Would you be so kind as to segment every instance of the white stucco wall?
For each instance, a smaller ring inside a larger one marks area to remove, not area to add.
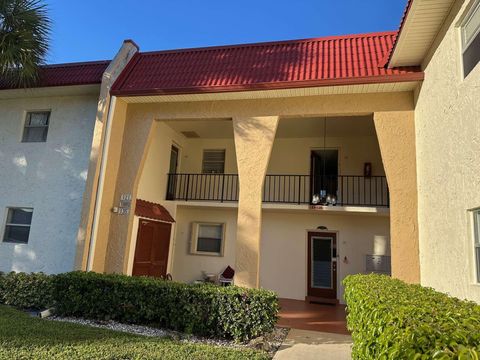
[[[474,276],[473,245],[468,209],[480,207],[480,159],[480,64],[463,80],[461,68],[460,36],[459,29],[455,25],[470,1],[465,1],[461,10],[447,21],[448,28],[431,58],[425,64],[425,80],[418,94],[415,114],[417,158],[419,235],[420,247],[421,283],[461,298],[467,298],[480,302],[480,288]]]
[[[88,164],[97,105],[98,94],[89,96],[46,97],[42,98],[29,97],[6,100],[0,100],[0,259],[0,271],[40,271],[54,273],[74,270],[75,243],[80,220],[82,200],[88,168]],[[14,244],[1,242],[3,238],[6,209],[8,207],[34,207],[31,230],[28,244]],[[47,141],[43,143],[21,143],[26,111],[51,110],[50,122]]]
[[[341,282],[346,275],[366,272],[365,255],[390,255],[389,238],[389,216],[376,216],[348,214],[340,215],[330,215],[326,213],[314,212],[303,213],[299,212],[275,212],[263,210],[260,270],[260,286],[274,290],[283,298],[304,300],[307,293],[307,230],[315,230],[319,226],[326,226],[329,231],[337,231],[337,298],[343,302],[343,288]]]

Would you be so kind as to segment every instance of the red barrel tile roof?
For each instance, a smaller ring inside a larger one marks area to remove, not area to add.
[[[397,32],[383,32],[356,35],[338,36],[310,39],[239,45],[140,53],[137,53],[112,88],[112,94],[128,96],[136,95],[175,94],[273,89],[336,85],[359,84],[423,80],[423,73],[419,67],[405,67],[388,69],[383,66],[396,39]]]
[[[166,208],[159,204],[147,201],[141,199],[137,199],[135,207],[135,215],[143,218],[147,218],[171,223],[176,222]]]
[[[39,79],[34,87],[43,87],[62,86],[79,85],[100,84],[102,80],[102,75],[111,61],[96,61],[94,62],[87,62],[49,65],[41,66],[39,70]],[[3,79],[0,78],[0,90],[16,88]]]

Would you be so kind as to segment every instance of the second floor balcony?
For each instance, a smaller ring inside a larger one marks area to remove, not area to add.
[[[362,176],[352,175],[316,176],[296,174],[270,174],[265,177],[263,192],[263,203],[326,205],[376,207],[389,207],[389,194],[386,176]],[[238,174],[169,173],[166,200],[192,201],[236,202],[239,198],[239,181]]]

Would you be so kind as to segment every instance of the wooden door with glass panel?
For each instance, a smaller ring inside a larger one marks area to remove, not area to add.
[[[307,288],[308,296],[312,298],[329,299],[335,300],[337,297],[337,254],[336,233],[328,232],[308,232],[308,284]]]

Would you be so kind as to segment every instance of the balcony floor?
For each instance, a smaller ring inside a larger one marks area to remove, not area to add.
[[[368,215],[389,216],[391,210],[387,207],[354,206],[313,206],[305,204],[291,204],[269,203],[263,203],[262,208],[267,211],[275,212],[292,211],[298,211],[311,213],[312,212],[324,212],[332,214],[341,214],[345,213],[352,214],[354,213]],[[205,201],[190,201],[174,200],[178,207],[185,207],[202,209],[209,208],[238,208],[238,202],[227,202]]]

